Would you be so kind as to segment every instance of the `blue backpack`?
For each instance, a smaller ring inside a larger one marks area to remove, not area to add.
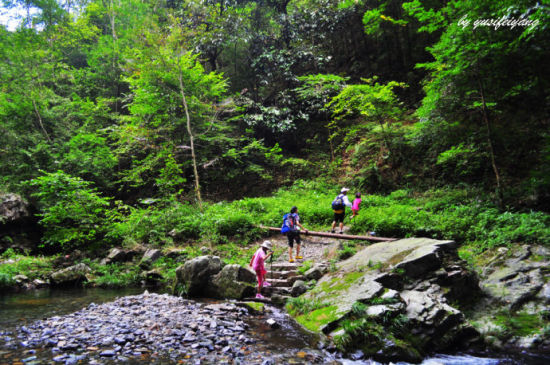
[[[340,194],[333,200],[332,205],[332,209],[335,210],[340,210],[345,209],[345,207],[343,199],[344,195],[342,194]]]
[[[288,213],[283,216],[283,223],[281,229],[281,233],[284,234],[289,233],[287,232],[291,231],[295,230],[295,220],[291,213]]]

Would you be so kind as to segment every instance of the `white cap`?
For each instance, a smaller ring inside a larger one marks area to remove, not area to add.
[[[272,246],[271,242],[266,240],[266,241],[263,242],[261,246],[262,247],[266,248],[270,250],[271,250]]]
[[[341,190],[341,194],[342,193],[349,191],[351,189],[349,189],[345,187],[344,186]]]

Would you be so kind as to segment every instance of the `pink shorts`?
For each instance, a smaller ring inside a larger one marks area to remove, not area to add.
[[[261,288],[263,286],[264,278],[267,273],[268,272],[264,269],[259,269],[261,270],[256,270],[256,274],[258,282],[258,284]]]

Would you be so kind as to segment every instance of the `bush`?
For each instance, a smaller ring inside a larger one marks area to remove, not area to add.
[[[15,281],[12,276],[12,275],[2,272],[0,272],[0,291],[11,287],[14,285]]]
[[[56,250],[68,251],[76,248],[85,249],[101,241],[108,229],[108,210],[110,199],[102,197],[91,187],[91,183],[69,175],[61,171],[46,173],[42,176],[29,181],[28,185],[36,190],[30,195],[37,198],[41,213],[40,223],[45,229],[42,243]]]
[[[161,245],[172,243],[173,239],[169,233],[174,230],[176,234],[187,240],[197,240],[200,236],[201,217],[197,208],[187,204],[172,201],[147,208],[136,208],[128,207],[130,213],[118,222],[113,224],[108,235],[111,240],[122,242],[127,245],[135,243],[145,243]]]
[[[58,256],[37,257],[13,254],[13,252],[8,255],[15,262],[9,263],[4,262],[0,266],[0,281],[3,281],[6,285],[12,283],[12,279],[15,275],[22,274],[26,276],[31,280],[38,278],[45,278],[49,276],[53,270],[53,262]]]

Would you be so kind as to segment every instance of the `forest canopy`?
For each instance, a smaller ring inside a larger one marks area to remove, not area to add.
[[[265,194],[300,179],[321,179],[375,193],[387,193],[399,189],[425,190],[448,186],[470,187],[486,193],[499,209],[547,210],[550,205],[550,33],[550,5],[545,1],[477,1],[261,0],[257,1],[197,0],[3,0],[3,14],[22,14],[0,29],[0,190],[21,193],[38,204],[45,224],[56,227],[45,238],[53,242],[92,241],[107,234],[94,227],[105,219],[116,219],[137,204],[178,201],[202,209],[202,201],[230,200]],[[69,220],[79,220],[77,232],[58,231]]]

